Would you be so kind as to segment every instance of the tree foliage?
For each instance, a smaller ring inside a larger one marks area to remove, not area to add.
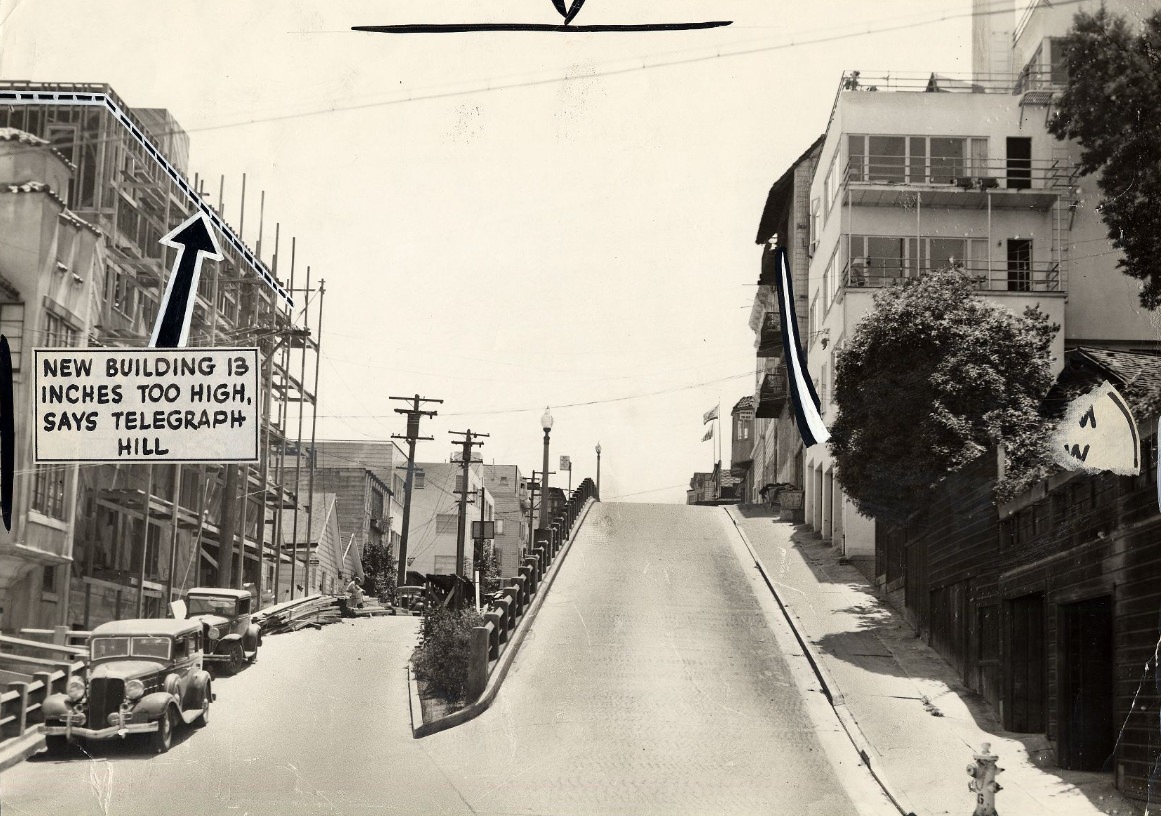
[[[364,575],[363,588],[366,593],[378,598],[391,598],[395,591],[396,577],[393,561],[393,547],[388,544],[369,542],[364,549],[362,556],[362,566]]]
[[[1139,34],[1134,32],[1123,18],[1108,13],[1103,7],[1095,13],[1077,13],[1072,31],[1062,41],[1068,81],[1048,130],[1059,139],[1075,139],[1081,147],[1080,169],[1085,175],[1100,171],[1097,181],[1102,198],[1097,206],[1114,247],[1125,254],[1118,264],[1124,273],[1142,282],[1140,301],[1144,307],[1155,310],[1161,303],[1161,223],[1161,113],[1157,101],[1161,94],[1161,11],[1146,20]]]
[[[485,620],[472,606],[454,611],[439,605],[431,605],[425,609],[419,643],[412,658],[417,678],[429,684],[432,691],[453,704],[462,700],[466,691],[471,650],[471,636],[473,627],[484,626]]]
[[[859,322],[849,344],[836,359],[835,399],[840,412],[830,432],[840,484],[862,514],[898,520],[917,508],[949,473],[957,472],[1002,441],[1007,454],[1009,474],[999,487],[1008,496],[1039,474],[1047,458],[1049,431],[1037,408],[1052,383],[1051,344],[1058,327],[1033,307],[1020,317],[979,297],[968,280],[956,271],[947,270],[877,292],[874,309]]]

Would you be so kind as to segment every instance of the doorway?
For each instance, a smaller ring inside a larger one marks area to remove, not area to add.
[[[1113,642],[1114,634],[1112,600],[1109,596],[1061,606],[1060,699],[1059,703],[1060,741],[1059,759],[1061,767],[1069,770],[1096,771],[1109,770],[1116,741],[1114,706]]]
[[[1008,238],[1007,243],[1007,257],[1008,291],[1029,292],[1032,288],[1032,243],[1031,239]]]
[[[1007,137],[1006,144],[1007,165],[1007,189],[1031,189],[1031,138],[1025,137]]]
[[[1044,733],[1046,725],[1045,643],[1044,626],[1044,594],[1038,593],[1016,598],[1006,602],[1008,617],[1008,630],[1009,672],[1005,679],[1004,710],[1004,728],[1015,732],[1028,733]]]

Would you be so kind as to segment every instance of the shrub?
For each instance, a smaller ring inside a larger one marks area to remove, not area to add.
[[[453,704],[462,700],[465,694],[471,650],[471,632],[474,626],[484,626],[484,619],[474,608],[452,611],[436,604],[425,609],[419,644],[412,657],[417,679],[427,682],[429,689]]]

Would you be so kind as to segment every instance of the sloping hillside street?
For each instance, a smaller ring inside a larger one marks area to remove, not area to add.
[[[592,508],[492,708],[468,724],[417,741],[411,736],[404,666],[415,640],[418,618],[368,619],[268,638],[258,663],[219,683],[210,726],[181,733],[179,743],[166,755],[150,756],[140,746],[120,745],[60,760],[37,757],[4,773],[0,795],[5,814],[107,814],[144,812],[189,814],[390,813],[457,814],[879,814],[893,812],[859,760],[726,513],[719,508],[599,503]]]

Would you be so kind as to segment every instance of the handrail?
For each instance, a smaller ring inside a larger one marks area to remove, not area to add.
[[[1071,163],[1055,159],[1001,160],[995,159],[978,160],[968,156],[958,157],[929,156],[913,158],[895,154],[863,154],[849,157],[841,180],[844,187],[853,184],[904,186],[926,189],[999,190],[1020,190],[1027,189],[1046,190],[1057,189],[1071,184],[1076,171]]]
[[[992,291],[1025,292],[1061,292],[1059,263],[1051,261],[1028,261],[1012,267],[1006,261],[1001,263],[973,262],[957,262],[950,267],[971,281],[977,289]],[[947,270],[949,266],[920,266],[917,270],[914,264],[908,265],[896,258],[865,258],[860,256],[847,263],[843,269],[841,279],[843,288],[882,288],[908,280],[913,280],[936,271]]]
[[[62,644],[55,644],[0,635],[0,645],[7,645],[35,651],[54,652],[58,653],[62,652],[69,655],[87,656],[88,652],[87,648]],[[0,652],[4,656],[9,656],[9,652]]]

